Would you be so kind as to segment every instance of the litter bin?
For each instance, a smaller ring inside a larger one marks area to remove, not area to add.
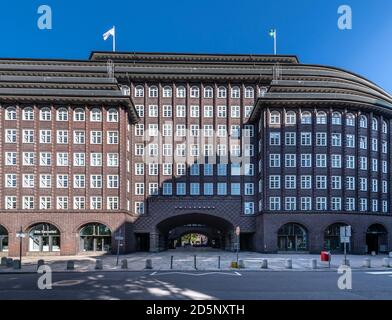
[[[320,257],[321,261],[325,262],[329,262],[330,260],[330,253],[326,251],[322,251]]]

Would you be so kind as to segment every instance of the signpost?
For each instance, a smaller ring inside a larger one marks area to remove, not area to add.
[[[22,242],[23,238],[27,237],[26,236],[26,233],[23,233],[22,227],[20,227],[20,231],[16,233],[16,237],[19,238],[20,242],[19,252],[20,262],[19,268],[21,269],[22,267]]]
[[[121,243],[122,240],[123,242],[124,238],[121,234],[122,234],[120,229],[119,234],[119,235],[115,237],[115,239],[117,242],[117,257],[116,266],[118,266],[119,262],[119,255]]]
[[[237,268],[238,266],[239,260],[239,256],[240,240],[240,228],[241,227],[237,226],[235,231],[236,235],[236,254]]]
[[[340,227],[340,242],[343,243],[344,247],[344,260],[345,266],[347,263],[347,253],[346,244],[349,243],[350,243],[351,231],[351,226],[344,226]]]

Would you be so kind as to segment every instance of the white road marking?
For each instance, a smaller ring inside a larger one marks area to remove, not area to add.
[[[392,271],[382,271],[378,272],[366,272],[367,274],[378,275],[392,275]]]
[[[163,275],[178,274],[182,275],[197,276],[202,276],[218,274],[222,275],[241,276],[243,275],[237,272],[232,273],[218,272],[197,273],[178,272],[165,272],[159,273],[155,272],[149,275],[153,276],[156,275],[156,276]]]

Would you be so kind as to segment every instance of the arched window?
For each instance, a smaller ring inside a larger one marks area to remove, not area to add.
[[[388,126],[386,121],[383,121],[382,124],[382,132],[385,134],[389,133],[388,132]]]
[[[191,88],[191,92],[190,94],[191,98],[199,98],[200,94],[200,91],[198,87],[194,86],[192,87]]]
[[[324,249],[329,251],[342,252],[344,249],[343,245],[340,241],[340,227],[341,227],[347,226],[347,224],[341,223],[336,223],[327,227],[324,232]]]
[[[79,233],[80,239],[80,250],[83,252],[99,252],[97,251],[103,252],[107,252],[111,251],[111,230],[105,225],[97,223],[92,223],[86,225],[82,227]]]
[[[130,87],[125,85],[122,85],[121,88],[122,94],[125,96],[130,96]]]
[[[68,110],[65,108],[59,108],[56,113],[56,117],[57,121],[68,121]]]
[[[108,110],[107,115],[107,121],[110,122],[118,122],[119,119],[118,114],[118,110],[113,108],[112,108]]]
[[[296,113],[294,111],[290,111],[286,113],[286,125],[295,125],[296,123]]]
[[[16,108],[14,107],[8,107],[6,110],[6,120],[16,120],[17,116],[16,115]]]
[[[249,86],[245,88],[245,98],[254,98],[254,91],[253,87],[249,87]]]
[[[51,112],[50,108],[46,107],[43,107],[45,108],[40,109],[40,120],[43,121],[50,121],[51,119]]]
[[[0,252],[3,252],[8,251],[8,232],[4,227],[0,225]]]
[[[277,125],[281,123],[280,113],[277,111],[272,111],[270,114],[270,124],[273,125]]]
[[[226,98],[227,96],[227,91],[226,87],[220,86],[218,89],[218,98]]]
[[[169,86],[165,86],[163,89],[163,97],[166,98],[171,98],[172,96],[172,88]]]
[[[208,86],[204,88],[204,98],[213,98],[213,88],[209,86]]]
[[[365,115],[361,115],[359,118],[359,124],[360,128],[367,128],[367,117]]]
[[[60,251],[60,233],[58,229],[54,225],[47,223],[42,223],[35,225],[30,229],[29,234],[29,251],[34,252],[56,252]]]
[[[140,85],[138,86],[136,86],[135,91],[135,97],[144,97],[144,87]]]
[[[149,89],[149,96],[150,98],[154,98],[158,97],[158,87],[156,86],[150,86]]]
[[[319,112],[317,112],[316,117],[316,123],[319,124],[326,124],[327,122],[327,116],[325,112],[321,111]]]
[[[23,120],[34,120],[34,111],[32,107],[27,107],[23,109]]]
[[[369,253],[373,252],[377,253],[382,252],[386,252],[388,249],[388,232],[386,228],[382,225],[380,224],[373,224],[368,227],[366,234],[366,244],[368,252]]]
[[[301,113],[301,124],[311,124],[312,122],[312,117],[310,112],[306,111]]]
[[[355,118],[353,114],[352,113],[348,113],[346,116],[346,125],[349,126],[355,126]]]
[[[179,88],[178,86],[176,90],[177,92],[177,98],[185,98],[186,96],[186,90],[184,86],[179,86]]]
[[[74,121],[85,121],[85,112],[82,108],[78,108],[74,110]]]
[[[231,93],[231,98],[240,98],[240,88],[237,86],[233,87],[232,86]]]
[[[102,111],[98,108],[93,108],[90,112],[90,120],[93,122],[101,122],[102,120]]]
[[[377,131],[378,129],[378,123],[377,119],[373,118],[372,121],[372,130]]]
[[[299,224],[293,223],[288,223],[281,227],[278,232],[278,249],[281,251],[308,251],[308,233],[305,227]]]
[[[335,125],[341,125],[341,114],[338,112],[334,112],[332,115],[332,124]]]

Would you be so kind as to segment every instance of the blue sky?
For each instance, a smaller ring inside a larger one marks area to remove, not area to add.
[[[147,1],[123,0],[98,1],[94,0],[1,0],[0,25],[2,32],[2,42],[0,48],[0,57],[53,58],[86,59],[93,50],[111,50],[111,41],[102,41],[102,34],[115,24],[117,29],[117,51],[193,52],[198,53],[238,53],[269,54],[273,53],[273,41],[268,35],[268,30],[274,26],[278,31],[278,54],[296,54],[303,63],[332,65],[353,71],[366,77],[392,93],[392,1],[388,0],[200,0],[151,0]],[[343,4],[350,5],[353,11],[353,29],[344,31],[337,29],[337,8]],[[50,5],[53,13],[53,30],[39,30],[37,26],[37,9],[42,4]]]

